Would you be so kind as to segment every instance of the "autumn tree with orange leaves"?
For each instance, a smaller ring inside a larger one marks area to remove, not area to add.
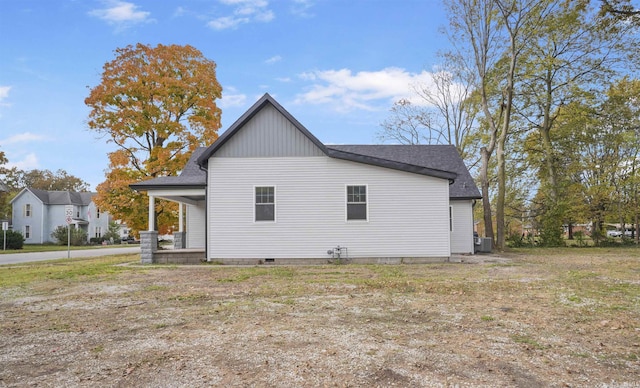
[[[98,206],[124,222],[135,231],[146,230],[148,217],[148,202],[145,194],[136,192],[129,188],[129,184],[163,176],[173,176],[178,174],[197,146],[207,146],[216,140],[221,123],[221,111],[216,104],[216,99],[221,98],[222,89],[216,78],[216,63],[204,57],[200,51],[188,45],[159,45],[155,47],[138,44],[115,50],[115,59],[104,65],[101,83],[91,89],[84,103],[91,108],[88,123],[89,128],[116,145],[116,150],[109,154],[110,165],[105,175],[107,179],[97,187],[98,194],[94,199]],[[159,200],[156,203],[156,225],[160,233],[166,233],[171,226],[177,224],[177,204]]]

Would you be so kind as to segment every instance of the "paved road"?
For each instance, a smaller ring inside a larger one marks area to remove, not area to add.
[[[0,265],[7,264],[11,264],[27,262],[67,258],[68,251],[41,252],[0,254]],[[140,253],[140,246],[134,246],[132,247],[107,248],[78,250],[70,250],[70,258],[105,256],[119,254],[123,254]]]

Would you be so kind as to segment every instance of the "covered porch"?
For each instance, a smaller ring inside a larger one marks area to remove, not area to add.
[[[204,212],[205,194],[205,188],[188,188],[169,187],[165,188],[147,188],[149,209],[148,230],[140,232],[141,244],[141,264],[198,264],[206,259],[205,241],[196,237],[203,234],[204,223],[193,222],[205,217],[196,215]],[[178,230],[173,232],[173,246],[169,249],[160,249],[158,242],[158,232],[155,223],[155,203],[158,198],[178,203]]]
[[[170,176],[160,177],[130,185],[133,190],[147,193],[149,210],[148,229],[140,232],[141,242],[141,260],[142,264],[151,263],[176,264],[197,264],[206,259],[206,193],[207,177],[206,170],[201,169],[196,161],[206,147],[200,147],[195,150],[179,176]],[[179,203],[178,230],[173,232],[174,240],[172,249],[159,249],[157,226],[155,222],[155,207],[157,198]]]

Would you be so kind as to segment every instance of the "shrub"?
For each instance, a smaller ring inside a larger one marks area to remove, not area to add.
[[[611,237],[606,237],[602,236],[598,241],[597,246],[600,247],[615,247],[620,246],[620,243],[613,238]]]
[[[112,222],[109,222],[108,230],[103,236],[105,240],[109,241],[113,240],[114,244],[120,242],[120,235],[119,231],[120,229],[120,225],[115,222],[111,221]]]
[[[512,233],[507,237],[506,242],[508,246],[513,248],[528,247],[532,247],[536,244],[533,239],[530,235],[526,236],[518,233]]]
[[[93,237],[88,241],[93,245],[101,245],[105,239],[104,237]]]
[[[71,228],[70,244],[76,246],[85,245],[87,240],[87,234],[84,230],[77,228]],[[50,236],[57,241],[59,245],[66,245],[68,240],[67,230],[68,226],[58,226]]]
[[[14,250],[23,248],[24,240],[23,235],[19,232],[11,230],[6,230],[6,249],[12,249]],[[4,237],[5,233],[2,231],[0,231],[0,248],[5,247],[4,242]]]

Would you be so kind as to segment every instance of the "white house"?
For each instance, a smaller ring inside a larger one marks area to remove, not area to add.
[[[26,244],[40,244],[52,241],[51,233],[59,226],[66,226],[65,206],[69,205],[73,206],[73,214],[71,223],[74,227],[83,229],[87,234],[87,241],[93,237],[102,237],[108,230],[109,222],[111,218],[109,214],[100,210],[91,199],[97,193],[85,192],[55,191],[48,191],[29,188],[25,188],[11,200],[12,210],[12,224],[13,230],[22,233]]]
[[[445,145],[324,145],[269,95],[266,94],[209,147],[196,149],[180,176],[158,178],[132,185],[134,189],[148,191],[152,214],[155,196],[186,204],[186,223],[179,226],[185,240],[179,248],[204,249],[206,260],[225,263],[323,262],[338,257],[354,261],[403,262],[446,260],[453,253],[473,254],[473,203],[481,195],[454,146]],[[152,260],[145,257],[143,240],[143,262]],[[150,217],[150,231],[154,222]]]

